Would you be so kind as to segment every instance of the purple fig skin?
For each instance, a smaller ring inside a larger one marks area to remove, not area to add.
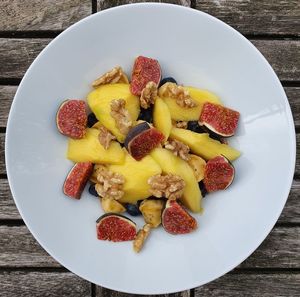
[[[127,135],[124,142],[124,145],[128,151],[128,148],[130,141],[136,137],[136,136],[145,131],[152,128],[150,126],[147,122],[144,122],[137,125],[130,130]]]

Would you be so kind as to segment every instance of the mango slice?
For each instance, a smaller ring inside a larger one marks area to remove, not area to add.
[[[101,163],[105,163],[120,164],[124,162],[125,154],[119,143],[115,141],[111,142],[109,147],[106,151],[98,140],[99,130],[92,128],[87,128],[85,136],[81,139],[69,139],[68,144],[67,154],[67,158],[75,162],[84,162]]]
[[[202,195],[200,190],[192,168],[185,161],[178,157],[168,150],[161,148],[155,148],[150,154],[153,158],[160,166],[162,169],[163,173],[170,173],[175,174],[179,176],[184,180],[186,184],[183,195],[181,200],[187,208],[194,212],[201,212],[202,209],[201,204]]]
[[[237,150],[229,146],[230,145],[220,143],[220,142],[209,137],[209,134],[205,133],[198,133],[183,129],[177,128],[172,128],[170,135],[171,137],[180,141],[189,146],[193,153],[198,155],[206,160],[209,160],[219,155],[224,155],[228,160],[232,161],[238,158],[241,153]]]
[[[115,119],[110,115],[111,109],[110,105],[113,100],[118,99],[124,99],[126,102],[126,109],[128,109],[132,122],[136,121],[138,117],[140,111],[139,98],[131,93],[129,89],[130,84],[117,83],[119,84],[109,84],[100,86],[89,94],[87,100],[90,108],[96,116],[100,123],[113,133],[117,138],[118,142],[119,141],[123,143],[126,135],[122,134],[119,130],[116,125]]]

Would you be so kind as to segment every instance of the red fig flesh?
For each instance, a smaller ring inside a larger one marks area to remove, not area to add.
[[[135,126],[131,129],[129,131],[126,137],[124,142],[124,146],[128,149],[128,145],[130,141],[136,137],[136,136],[149,129],[151,129],[150,125],[146,122],[144,122]]]

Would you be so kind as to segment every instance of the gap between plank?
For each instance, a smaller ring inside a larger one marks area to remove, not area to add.
[[[0,38],[6,38],[10,39],[15,38],[29,38],[33,39],[38,38],[54,38],[64,31],[59,30],[59,31],[42,30],[40,31],[0,31]]]
[[[97,0],[91,0],[92,8],[92,14],[96,13],[97,11]]]
[[[25,226],[25,224],[23,220],[21,219],[2,219],[4,220],[0,220],[0,226],[16,227],[21,226]]]
[[[90,283],[91,285],[91,297],[96,297],[96,285],[94,283]]]
[[[1,267],[0,268],[0,273],[3,272],[36,272],[43,273],[60,272],[68,272],[72,273],[69,270],[62,266],[60,267],[15,267],[3,266]]]

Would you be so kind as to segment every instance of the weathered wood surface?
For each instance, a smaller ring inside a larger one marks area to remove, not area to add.
[[[60,265],[45,252],[35,240],[28,230],[26,226],[12,226],[0,225],[0,267],[59,267]],[[299,235],[300,227],[291,228],[287,227],[275,227],[267,238],[255,253],[247,260],[241,264],[240,268],[296,268],[300,267],[300,261],[299,254],[300,250],[299,243]]]
[[[293,118],[295,123],[295,127],[298,128],[300,127],[300,87],[295,87],[291,88],[284,88],[290,104],[293,115]],[[300,56],[300,53],[299,54]]]
[[[191,6],[191,1],[189,0],[164,0],[166,1],[158,0],[134,0],[109,0],[111,1],[103,0],[98,0],[97,3],[97,9],[98,11],[113,7],[119,6],[120,5],[136,3],[147,2],[156,2],[160,3],[160,2],[176,4],[189,7]]]
[[[1,68],[0,79],[17,78],[21,78],[39,52],[50,42],[50,39],[10,39],[2,38],[0,41],[0,60]],[[254,45],[261,51],[270,63],[281,80],[291,80],[289,81],[299,80],[300,74],[300,61],[299,57],[300,45],[300,40],[251,40]]]
[[[264,274],[257,273],[253,274],[228,274],[211,283],[195,289],[194,297],[263,297],[299,297],[300,274],[287,274],[283,273],[273,274]]]
[[[45,272],[7,271],[0,271],[0,297],[38,297],[42,296],[49,297],[65,296],[80,297],[91,297],[91,284],[79,277],[69,272]]]
[[[291,35],[300,36],[300,0],[282,0],[278,1],[262,0],[253,0],[249,1],[235,0],[196,0],[195,7],[197,9],[208,13],[222,20],[244,34],[258,35],[262,34],[275,35]]]
[[[54,30],[61,30],[65,29],[74,23],[91,14],[92,10],[92,0],[42,0],[44,1],[37,0],[28,0],[24,1],[16,0],[0,0],[0,7],[1,14],[0,25],[0,31],[34,31],[43,30],[47,31]]]

